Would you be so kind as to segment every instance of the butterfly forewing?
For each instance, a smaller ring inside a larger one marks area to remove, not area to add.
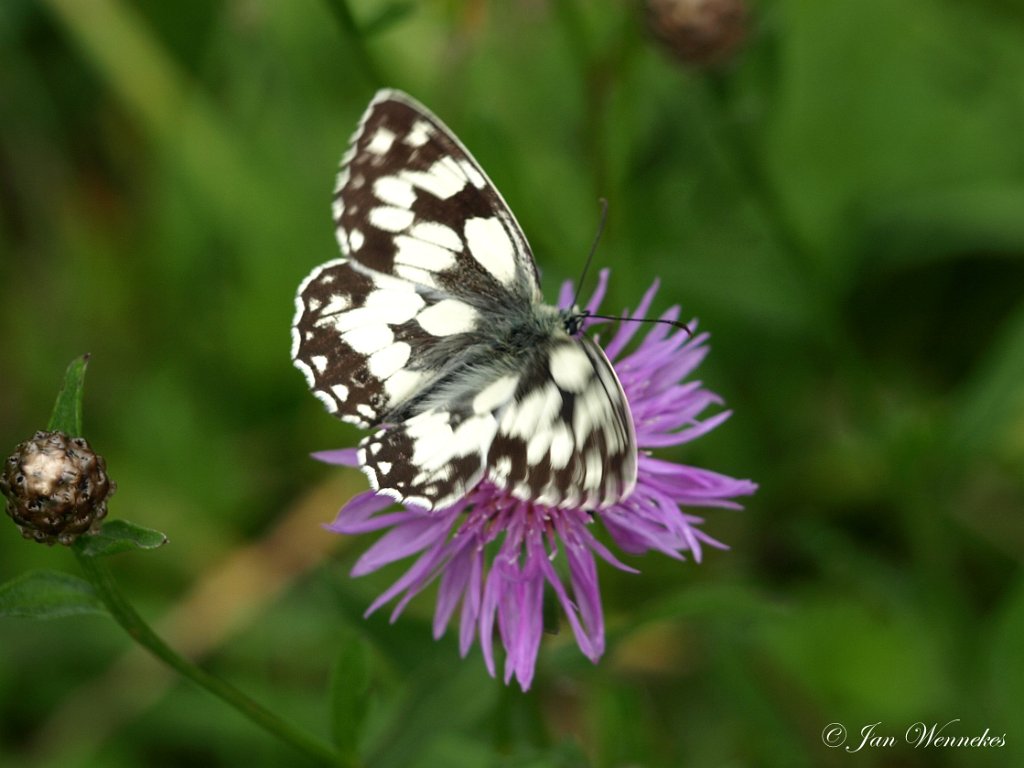
[[[403,93],[382,90],[368,108],[339,171],[333,214],[342,251],[364,267],[441,291],[477,305],[497,301],[521,306],[541,300],[535,263],[522,231],[495,186],[451,131],[425,108]]]
[[[402,407],[452,368],[461,365],[484,340],[473,336],[485,312],[503,311],[506,316],[525,311],[539,298],[536,267],[520,229],[495,187],[454,135],[424,107],[398,91],[381,91],[365,113],[341,164],[333,206],[337,237],[347,259],[333,261],[315,270],[299,288],[293,334],[293,358],[316,396],[338,417],[363,427],[409,415]]]
[[[403,502],[431,509],[453,504],[485,477],[519,498],[553,506],[607,506],[627,496],[636,481],[636,442],[627,402],[611,365],[594,341],[568,333],[567,314],[542,304],[535,263],[522,231],[496,188],[458,139],[423,106],[397,91],[381,91],[370,104],[343,160],[332,206],[337,235],[344,257],[315,268],[298,289],[291,355],[317,397],[339,418],[375,430],[360,443],[359,460],[374,488]]]

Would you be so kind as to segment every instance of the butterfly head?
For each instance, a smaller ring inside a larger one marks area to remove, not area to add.
[[[563,309],[559,311],[559,317],[566,333],[572,337],[577,337],[582,333],[585,320],[590,316],[590,312],[586,310],[580,310],[576,305],[569,309]]]
[[[567,334],[573,337],[577,337],[582,333],[585,323],[588,319],[605,320],[622,323],[627,322],[636,322],[658,324],[665,324],[684,331],[689,337],[693,338],[694,332],[689,324],[676,320],[665,318],[654,318],[606,315],[594,313],[587,309],[580,310],[576,305],[571,309],[560,310],[559,317]]]

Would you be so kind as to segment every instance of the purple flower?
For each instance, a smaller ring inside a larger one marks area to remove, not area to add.
[[[680,561],[687,550],[700,563],[703,545],[727,548],[700,529],[704,519],[682,511],[681,506],[740,508],[733,498],[755,492],[754,482],[653,458],[648,450],[689,442],[716,427],[730,415],[729,410],[702,417],[707,408],[722,402],[698,381],[684,381],[707,355],[707,334],[690,335],[666,324],[654,324],[631,352],[626,350],[641,324],[624,322],[604,348],[621,381],[631,409],[640,450],[636,488],[624,501],[603,510],[559,509],[522,501],[485,480],[452,507],[428,512],[412,508],[388,512],[392,498],[369,491],[355,496],[327,528],[346,535],[388,530],[356,563],[351,575],[361,576],[403,558],[417,556],[408,571],[368,607],[367,615],[397,597],[391,616],[393,622],[411,599],[439,576],[440,582],[433,626],[434,637],[439,639],[458,610],[460,652],[464,657],[478,636],[487,670],[495,675],[494,632],[496,627],[505,651],[504,682],[516,678],[523,690],[530,688],[542,634],[542,608],[546,587],[551,589],[561,605],[582,652],[595,663],[604,652],[604,624],[595,555],[622,571],[637,572],[617,559],[590,531],[597,519],[620,549],[634,555],[654,549]],[[322,461],[357,466],[354,449],[316,453]],[[587,309],[595,313],[606,291],[608,273],[605,269]],[[644,296],[632,317],[645,317],[658,287],[657,281]],[[572,287],[567,283],[560,293],[559,306],[566,307],[572,303]],[[662,314],[664,320],[679,320],[678,306]],[[602,321],[589,318],[588,327]]]

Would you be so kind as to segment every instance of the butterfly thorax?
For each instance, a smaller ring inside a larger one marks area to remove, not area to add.
[[[423,388],[422,392],[386,414],[380,421],[384,423],[395,423],[442,406],[469,400],[497,378],[506,375],[518,375],[522,372],[525,360],[545,358],[552,346],[569,338],[571,328],[578,333],[578,313],[542,304],[532,305],[530,313],[510,312],[494,316],[490,324],[438,344],[421,358],[426,370],[436,371],[431,386]]]

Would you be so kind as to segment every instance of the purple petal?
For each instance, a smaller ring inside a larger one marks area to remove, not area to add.
[[[617,569],[628,573],[639,574],[639,570],[623,563],[617,558],[599,541],[587,530],[582,530],[579,534],[583,537],[587,547],[601,559]]]
[[[687,503],[700,506],[708,506],[713,501],[720,501],[713,506],[725,506],[729,508],[739,508],[738,504],[729,500],[733,497],[753,494],[757,489],[757,485],[749,480],[738,480],[728,476],[708,470],[661,461],[642,454],[638,466],[643,466],[643,484],[658,488],[672,495],[678,503]]]
[[[480,611],[479,624],[480,628],[479,635],[482,654],[486,668],[491,676],[495,677],[495,669],[493,647],[494,626],[501,595],[502,580],[496,568],[492,566],[485,581]]]
[[[725,543],[720,542],[704,532],[699,528],[687,525],[684,530],[684,535],[688,543],[688,547],[693,555],[695,561],[698,563],[702,562],[702,554],[701,541],[713,547],[723,550],[730,549]]]
[[[432,544],[443,543],[453,520],[444,518],[411,517],[405,523],[393,529],[382,537],[361,556],[352,570],[352,576],[360,576],[374,571],[390,563],[420,551]]]
[[[334,521],[323,526],[327,529],[338,533],[350,533],[349,525],[360,525],[370,518],[375,513],[385,508],[393,502],[389,499],[378,496],[374,491],[367,491],[354,497],[340,509]]]
[[[541,546],[540,562],[536,561],[537,553],[531,552],[537,545],[537,537],[531,537],[526,558],[526,565],[521,572],[514,564],[506,563],[496,566],[501,578],[505,580],[498,611],[499,628],[506,651],[506,658],[504,678],[506,684],[515,676],[524,692],[530,688],[543,629],[542,608],[544,577],[537,567],[548,561]]]
[[[396,620],[409,599],[425,587],[432,580],[435,566],[439,559],[439,548],[435,547],[421,555],[412,566],[404,573],[402,577],[377,598],[364,613],[365,617],[372,614],[379,608],[403,592],[409,591],[392,612],[390,619],[392,623]]]
[[[352,467],[358,467],[357,449],[351,448],[341,449],[326,450],[312,453],[311,457],[321,462]]]
[[[559,293],[556,306],[560,309],[571,309],[572,302],[574,297],[574,286],[572,282],[567,280],[562,283]]]
[[[327,526],[332,532],[353,535],[372,532],[383,529],[402,525],[411,520],[417,520],[424,516],[420,513],[414,513],[399,511],[383,515],[379,515],[361,522],[351,521],[341,522],[337,521]]]
[[[471,553],[472,563],[468,588],[462,603],[462,612],[460,618],[460,625],[459,646],[461,656],[465,657],[471,646],[481,608],[484,562],[482,549],[478,548]]]
[[[598,280],[598,284],[593,293],[585,308],[588,313],[594,313],[598,311],[606,293],[607,289],[610,270],[606,268],[599,271]]]
[[[475,549],[472,541],[465,539],[449,549],[449,558],[438,589],[438,597],[433,626],[435,640],[442,636],[458,603],[464,596],[471,575],[473,550]]]
[[[580,618],[581,632],[576,634],[577,641],[581,650],[592,662],[596,662],[604,652],[604,619],[595,560],[591,552],[585,548],[567,550],[573,591]]]
[[[645,448],[651,448],[682,444],[690,441],[712,430],[730,417],[731,411],[724,411],[701,422],[695,422],[691,427],[679,431],[660,434],[645,434],[641,444]]]
[[[591,661],[596,661],[604,652],[604,624],[595,561],[589,549],[581,544],[575,535],[578,531],[571,531],[565,526],[558,526],[569,563],[570,576],[575,601],[570,599],[560,578],[545,556],[540,563],[546,576],[561,604],[581,650]]]
[[[615,360],[618,355],[634,336],[641,325],[635,322],[626,322],[620,324],[617,332],[610,343],[606,345],[604,351],[609,360]],[[660,285],[660,280],[655,280],[643,297],[635,311],[628,316],[636,318],[644,317],[647,312]]]

